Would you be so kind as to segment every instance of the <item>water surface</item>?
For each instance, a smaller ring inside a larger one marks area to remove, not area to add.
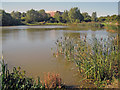
[[[86,35],[88,39],[92,39],[93,37],[102,38],[100,37],[105,38],[113,36],[116,36],[116,33],[112,33],[108,32],[104,29],[93,31],[91,29],[85,30],[69,30],[69,27],[67,31],[67,26],[12,26],[10,27],[3,27],[2,30],[2,37],[3,51],[3,55],[5,59],[8,64],[10,69],[12,69],[14,65],[15,66],[21,66],[26,72],[28,76],[31,76],[35,78],[38,76],[40,76],[42,80],[43,79],[44,73],[47,72],[52,72],[59,73],[61,77],[63,82],[68,85],[80,85],[79,79],[80,81],[80,76],[81,75],[77,74],[77,69],[73,63],[65,61],[63,57],[56,59],[53,55],[54,50],[51,50],[52,47],[53,49],[56,47],[55,43],[57,39],[61,37],[66,37],[64,36],[68,35],[71,37],[73,37],[78,36],[83,37]],[[57,31],[56,29],[57,27]]]

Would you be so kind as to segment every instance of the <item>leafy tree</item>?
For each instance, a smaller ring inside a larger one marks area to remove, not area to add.
[[[2,26],[2,10],[0,8],[0,26]]]
[[[55,19],[56,18],[50,17],[47,22],[49,23],[53,23],[56,22]]]
[[[13,18],[10,14],[5,12],[4,10],[0,10],[1,14],[0,15],[2,18],[0,22],[2,21],[2,26],[6,26],[15,25],[20,25],[22,23],[17,19]]]
[[[26,13],[24,11],[22,14],[21,12],[21,17],[25,17],[26,15]]]
[[[26,17],[26,13],[24,12],[22,13],[21,14],[21,21],[25,21]]]
[[[57,11],[54,16],[54,18],[55,18],[57,22],[62,22],[62,17],[60,13],[60,11]]]
[[[107,14],[106,21],[108,22],[112,21],[111,20],[110,16],[108,15]]]
[[[69,11],[65,10],[62,15],[62,18],[65,23],[71,21],[69,19],[68,12]]]
[[[40,10],[39,11],[39,15],[41,16],[40,19],[42,21],[47,21],[50,16],[48,15],[50,14],[45,13],[45,11],[46,10],[42,9]]]
[[[96,22],[97,20],[97,14],[98,13],[94,12],[92,14],[92,20]]]
[[[117,20],[120,25],[120,15],[118,15],[118,19]]]
[[[14,19],[19,19],[20,21],[21,17],[21,13],[17,11],[18,12],[13,11],[12,10],[11,15]]]
[[[84,18],[85,23],[86,22],[90,22],[91,20],[91,16],[86,12],[81,14],[83,15]]]
[[[111,21],[117,21],[118,16],[116,15],[112,15],[111,17]]]
[[[70,22],[74,22],[76,21],[79,22],[77,21],[81,22],[84,18],[80,12],[81,11],[77,8],[79,7],[73,7],[75,8],[71,8],[68,14],[70,21]]]
[[[98,18],[99,23],[100,22],[104,22],[106,19],[107,18],[102,16]]]
[[[41,20],[41,16],[38,11],[36,11],[33,9],[29,10],[28,10],[26,14],[26,21],[27,23],[36,22]]]

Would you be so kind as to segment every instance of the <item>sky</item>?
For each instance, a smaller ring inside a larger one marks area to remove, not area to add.
[[[58,11],[70,10],[70,8],[74,7],[78,7],[80,9],[81,13],[84,12],[88,12],[91,16],[92,12],[95,12],[96,10],[98,17],[100,16],[104,16],[109,15],[118,14],[118,4],[117,0],[108,0],[110,1],[112,2],[108,2],[109,1],[107,0],[103,0],[107,2],[39,2],[35,1],[37,2],[30,2],[33,0],[29,0],[29,2],[12,2],[15,0],[2,0],[2,9],[6,10],[5,11],[10,13],[11,12],[14,10],[15,11],[26,12],[28,10],[33,9],[38,10],[43,9],[47,11],[53,11],[60,10]],[[49,0],[44,0],[44,1],[47,1]],[[73,0],[75,1],[76,1],[78,0]],[[41,0],[38,1],[43,1]],[[56,0],[51,0],[54,1]],[[71,1],[72,1],[72,0],[68,0]]]
[[[3,2],[116,2],[120,1],[120,0],[83,0],[85,1],[81,0],[0,0]]]

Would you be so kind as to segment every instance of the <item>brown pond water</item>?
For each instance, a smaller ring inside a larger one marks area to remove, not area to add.
[[[2,39],[3,55],[5,60],[8,64],[10,69],[12,69],[14,65],[15,66],[21,66],[22,69],[25,70],[28,76],[31,76],[35,78],[38,76],[40,76],[42,80],[43,79],[44,73],[51,72],[59,73],[61,77],[63,82],[68,85],[85,85],[88,87],[90,86],[86,83],[88,82],[79,82],[81,77],[77,72],[77,69],[73,63],[66,61],[65,61],[63,57],[61,57],[58,59],[56,59],[53,55],[54,49],[52,52],[51,48],[53,48],[53,50],[56,46],[55,43],[57,39],[61,37],[65,37],[66,35],[70,35],[70,37],[78,36],[82,36],[87,35],[87,38],[92,38],[93,36],[99,38],[103,37],[104,38],[114,36],[116,36],[116,33],[111,33],[106,31],[105,29],[97,30],[92,31],[91,29],[84,30],[84,29],[82,30],[78,28],[78,30],[70,30],[65,26],[13,26],[9,27],[3,27],[2,30]]]

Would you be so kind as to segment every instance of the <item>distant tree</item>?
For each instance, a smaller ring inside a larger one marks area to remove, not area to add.
[[[56,18],[50,17],[47,22],[52,23],[56,22],[55,19]]]
[[[81,11],[77,8],[79,7],[73,7],[75,8],[71,8],[68,14],[70,21],[71,22],[77,22],[75,21],[79,22],[83,21],[84,18],[80,12]]]
[[[55,18],[57,22],[62,22],[62,17],[60,13],[60,11],[57,11],[54,16],[54,18]]]
[[[120,16],[119,14],[117,20],[120,25]]]
[[[69,11],[65,10],[62,15],[63,22],[66,22],[64,23],[71,21],[69,19],[68,12]]]
[[[22,13],[21,14],[21,21],[25,21],[26,17],[26,13],[24,12]]]
[[[0,8],[0,26],[2,26],[2,10]]]
[[[111,17],[111,21],[117,21],[118,16],[116,15],[112,15]]]
[[[46,21],[50,18],[49,14],[45,13],[45,11],[46,10],[42,9],[38,11],[40,16],[41,16],[40,19],[42,21]]]
[[[84,18],[84,21],[87,22],[91,22],[91,16],[86,12],[82,13],[82,14]]]
[[[100,22],[104,22],[106,19],[107,18],[102,16],[98,18],[99,23]]]
[[[17,25],[18,25],[22,24],[21,23],[19,20],[12,17],[11,14],[7,13],[3,10],[0,10],[1,14],[0,12],[0,15],[2,18],[0,22],[2,21],[1,25],[2,23],[2,26],[4,26]]]
[[[110,22],[111,21],[111,17],[108,15],[107,14],[106,21],[106,22]]]
[[[24,11],[22,14],[21,12],[21,17],[25,17],[26,15],[26,13]]]
[[[28,10],[26,14],[26,22],[28,23],[37,22],[42,20],[41,17],[41,16],[38,11],[37,11],[33,9],[29,10]]]
[[[19,19],[20,21],[21,17],[21,13],[17,11],[18,12],[13,11],[12,10],[11,15],[14,19]]]
[[[92,21],[96,21],[95,22],[97,21],[97,14],[98,13],[94,12],[92,14]]]

